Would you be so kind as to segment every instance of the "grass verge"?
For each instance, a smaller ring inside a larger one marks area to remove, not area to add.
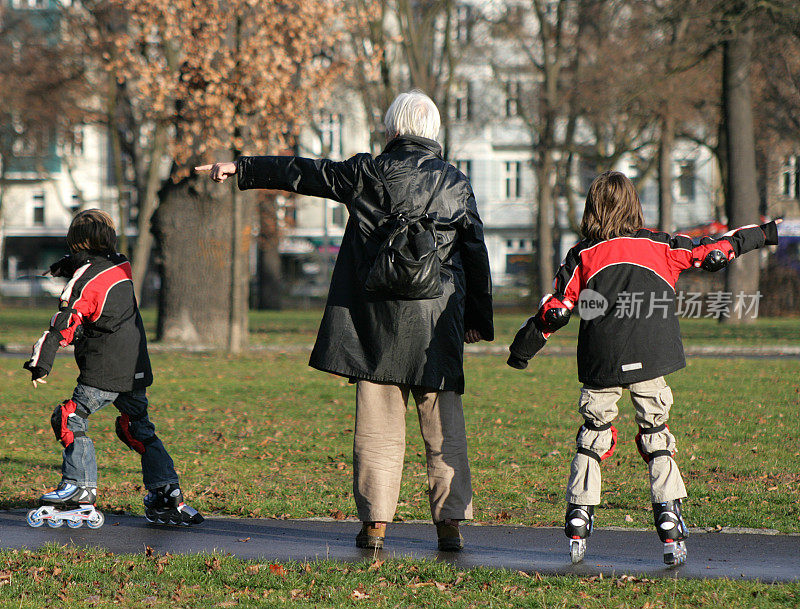
[[[551,576],[485,568],[462,570],[447,563],[405,559],[344,564],[325,561],[306,563],[261,563],[220,555],[113,555],[99,551],[52,546],[39,551],[0,551],[0,606],[26,608],[91,606],[96,607],[281,607],[288,604],[317,607],[448,607],[459,608],[498,607],[547,607],[605,609],[610,607],[679,608],[753,608],[796,607],[800,598],[800,584],[767,584],[756,582],[720,580],[645,579],[636,577],[586,578]]]

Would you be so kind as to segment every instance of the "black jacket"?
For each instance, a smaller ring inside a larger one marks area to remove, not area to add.
[[[310,361],[311,367],[356,379],[464,392],[463,345],[465,329],[477,329],[486,341],[494,338],[490,271],[482,225],[470,184],[464,175],[441,158],[441,147],[432,140],[405,135],[391,141],[381,155],[359,154],[343,162],[293,157],[241,157],[237,175],[240,189],[269,188],[328,198],[345,204],[350,214],[332,277],[327,303]],[[429,211],[436,214],[444,292],[441,297],[427,300],[386,300],[364,292],[356,271],[363,258],[362,248],[358,247],[356,231],[368,231],[392,210],[375,166],[381,169],[398,204],[416,209],[424,208],[441,176],[440,193],[434,197]]]
[[[777,242],[777,227],[773,221],[760,227],[753,225],[734,230],[718,239],[705,237],[695,244],[690,237],[640,229],[634,235],[597,242],[582,241],[570,249],[556,275],[553,294],[546,297],[539,310],[518,333],[511,347],[510,365],[521,369],[543,345],[550,333],[565,325],[573,308],[578,306],[581,316],[577,353],[579,380],[587,385],[599,387],[621,386],[662,376],[685,367],[685,360],[678,319],[675,308],[675,287],[679,274],[687,268],[701,266],[707,270],[718,270],[743,253]]]
[[[149,386],[153,380],[144,328],[134,295],[130,264],[122,254],[80,253],[61,262],[60,268],[71,267],[64,275],[71,277],[60,297],[59,311],[52,318],[50,327],[34,346],[31,358],[24,366],[37,378],[50,373],[58,347],[74,344],[74,354],[80,373],[77,382],[99,389],[114,392],[125,392]]]

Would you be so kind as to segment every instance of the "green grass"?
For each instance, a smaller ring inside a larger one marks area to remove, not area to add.
[[[176,556],[112,555],[99,551],[52,546],[36,552],[0,550],[0,607],[185,607],[276,606],[292,602],[315,607],[347,607],[360,604],[382,607],[648,607],[800,607],[800,584],[769,585],[744,581],[650,580],[630,577],[612,578],[545,577],[495,569],[460,570],[445,562],[401,560],[344,565],[330,562],[266,564],[223,556]],[[264,517],[355,516],[351,492],[354,389],[343,379],[308,369],[305,349],[285,352],[256,352],[236,359],[217,354],[153,353],[156,382],[149,392],[152,418],[176,462],[188,500],[205,513]],[[796,422],[800,398],[800,360],[692,359],[686,369],[668,377],[676,398],[670,423],[680,448],[678,458],[690,495],[685,511],[690,526],[738,526],[800,532],[800,427]],[[464,398],[477,521],[534,525],[561,525],[563,493],[579,420],[577,412],[578,385],[574,357],[536,358],[525,372],[508,369],[502,356],[467,356],[467,392]],[[33,391],[21,366],[24,356],[0,359],[0,427],[4,435],[0,458],[0,508],[33,506],[40,494],[59,480],[60,450],[48,425],[51,409],[71,393],[77,371],[70,355],[61,355],[47,385]],[[652,527],[645,468],[635,449],[633,410],[627,397],[622,401],[617,452],[603,464],[604,494],[597,525]],[[100,469],[99,508],[142,513],[139,459],[115,438],[113,408],[93,415],[89,430],[96,443]],[[745,329],[699,320],[683,324],[687,344],[799,344],[799,320],[763,320]],[[320,312],[252,313],[251,340],[255,345],[307,345],[314,340]],[[428,519],[423,446],[412,407],[407,416],[408,444],[397,520]],[[48,311],[0,310],[0,343],[31,343],[43,331]],[[498,316],[498,343],[506,345],[524,316]],[[576,323],[552,339],[563,345],[575,344]],[[154,314],[146,310],[145,321],[152,332]]]
[[[755,346],[800,345],[800,318],[760,318],[755,324],[743,325],[720,324],[715,319],[681,319],[682,334],[686,345],[722,345]],[[322,314],[322,310],[304,310],[300,311],[250,311],[250,341],[252,345],[306,345],[313,343]],[[46,327],[50,318],[55,311],[55,300],[53,308],[0,307],[0,345],[29,345],[36,341]],[[502,313],[495,316],[496,336],[495,344],[506,346],[510,343],[514,335],[529,313]],[[575,344],[578,331],[578,323],[574,319],[570,324],[555,334],[550,340],[551,345],[566,346]],[[155,336],[156,312],[152,309],[146,309],[142,313],[148,335],[152,340]]]
[[[447,563],[406,559],[342,564],[326,561],[306,563],[261,563],[220,555],[112,555],[101,551],[52,546],[39,551],[0,551],[0,607],[26,608],[91,606],[96,607],[276,607],[288,604],[311,607],[423,607],[427,608],[534,607],[605,609],[609,607],[682,608],[749,608],[797,607],[800,600],[800,584],[765,584],[757,582],[718,580],[644,579],[636,577],[587,578],[531,575],[522,572],[481,568],[461,570]]]
[[[152,418],[177,464],[187,496],[202,512],[246,516],[355,516],[351,490],[354,390],[344,379],[308,369],[306,351],[286,353],[266,352],[237,358],[171,352],[152,354],[157,383],[149,391]],[[800,532],[800,434],[796,419],[800,400],[800,360],[694,359],[686,369],[668,377],[676,397],[670,424],[680,450],[678,458],[690,495],[685,511],[690,526],[738,526]],[[579,387],[573,357],[536,358],[525,372],[506,367],[502,356],[467,357],[465,406],[477,521],[558,526],[563,516],[563,492],[580,420],[576,412]],[[48,425],[51,408],[70,395],[77,372],[70,356],[62,355],[47,385],[33,390],[20,366],[24,357],[0,359],[0,419],[5,445],[0,457],[0,507],[33,506],[37,497],[59,480],[60,450]],[[604,496],[597,524],[651,527],[646,471],[633,442],[636,428],[629,399],[624,397],[618,422],[619,446],[613,457],[604,462]],[[97,445],[100,474],[99,504],[102,509],[142,512],[138,457],[115,438],[113,408],[93,415],[89,430]],[[397,519],[429,519],[423,448],[413,407],[407,415],[408,448]],[[291,313],[282,318],[286,330],[265,323],[274,343],[285,344],[311,324],[313,315]]]

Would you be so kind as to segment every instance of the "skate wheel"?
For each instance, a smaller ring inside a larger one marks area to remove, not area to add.
[[[664,543],[664,562],[668,567],[675,567],[686,563],[687,553],[685,542],[681,541],[677,542]]]
[[[30,510],[27,514],[26,518],[28,525],[34,528],[40,527],[44,524],[44,520],[37,510]]]
[[[62,526],[64,521],[60,518],[54,518],[56,517],[49,519],[46,520],[48,526],[52,528],[58,528]]]
[[[67,524],[69,528],[78,529],[76,528],[81,528],[83,525],[83,520],[66,520]]]
[[[572,564],[576,564],[580,563],[583,559],[585,554],[586,546],[586,541],[582,539],[580,540],[571,540],[570,545],[570,555]]]
[[[104,515],[100,511],[95,511],[86,521],[87,526],[91,529],[96,529],[102,527],[104,523]]]

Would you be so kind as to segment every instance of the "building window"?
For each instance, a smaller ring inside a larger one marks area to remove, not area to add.
[[[472,165],[470,160],[456,160],[455,163],[456,168],[461,172],[467,177],[469,178],[471,174]]]
[[[521,184],[522,163],[519,161],[504,162],[505,171],[504,182],[506,200],[507,199],[516,199],[520,197],[522,189]]]
[[[453,119],[457,121],[466,121],[470,120],[471,114],[471,84],[467,81],[463,81],[455,84],[453,91],[452,114]]]
[[[43,226],[45,219],[45,193],[42,191],[38,191],[33,194],[33,224],[37,226]]]
[[[515,117],[519,115],[520,105],[520,82],[517,80],[511,80],[506,82],[506,105],[505,110],[507,118]]]
[[[783,167],[782,176],[781,192],[786,197],[792,197],[796,199],[800,199],[800,157],[792,156],[787,159]]]
[[[695,180],[696,176],[695,161],[694,160],[682,162],[680,166],[680,172],[678,180],[679,186],[679,196],[683,199],[692,201],[695,197]]]
[[[332,209],[332,213],[331,217],[333,225],[339,227],[344,227],[346,223],[345,207],[342,203],[338,205],[334,205]]]
[[[11,8],[29,8],[40,9],[46,7],[46,0],[11,0]]]
[[[471,8],[469,5],[463,4],[458,4],[455,9],[455,20],[454,37],[456,42],[463,43],[469,43],[471,38],[472,19]]]
[[[320,137],[323,155],[334,157],[341,157],[343,152],[342,145],[342,115],[340,114],[323,112],[319,122]]]

